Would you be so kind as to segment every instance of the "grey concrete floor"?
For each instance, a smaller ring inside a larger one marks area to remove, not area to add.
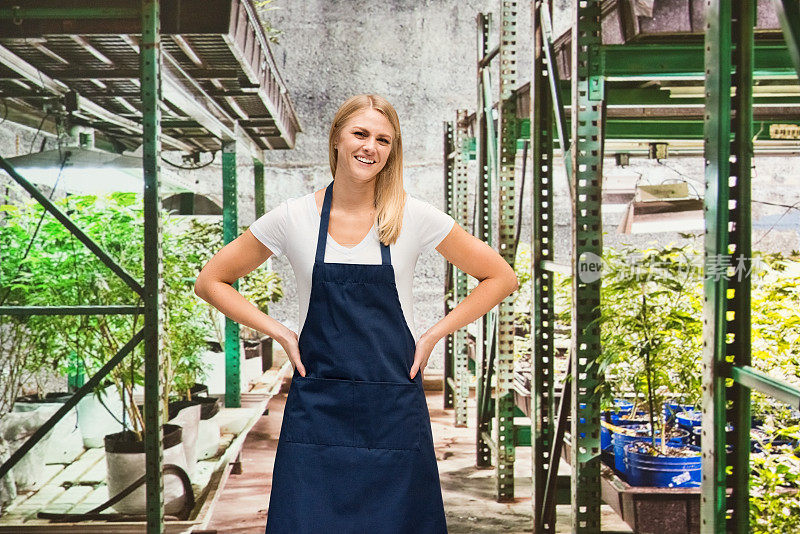
[[[495,486],[494,470],[475,468],[475,397],[468,400],[468,427],[453,426],[454,414],[453,409],[443,410],[443,394],[441,390],[426,390],[445,507],[449,534],[495,533],[524,534],[532,532],[531,483],[531,456],[529,447],[517,447],[515,465],[515,501],[499,503],[494,500]],[[227,534],[255,534],[264,532],[274,456],[290,379],[287,376],[279,394],[269,401],[268,412],[251,431],[245,443],[242,454],[243,474],[231,475],[217,503],[208,529]],[[604,532],[632,532],[607,505],[602,508],[602,524]],[[571,532],[570,506],[559,506],[557,512],[558,532]],[[425,379],[435,384],[438,378],[428,372]],[[280,358],[276,358],[276,366],[281,364]]]

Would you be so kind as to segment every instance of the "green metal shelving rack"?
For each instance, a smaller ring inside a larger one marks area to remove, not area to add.
[[[162,86],[161,0],[144,0],[117,7],[25,7],[0,8],[0,19],[19,20],[82,19],[103,20],[141,18],[141,41],[138,49],[140,64],[144,185],[144,285],[139,283],[31,183],[0,157],[0,166],[56,219],[64,225],[112,271],[124,281],[139,298],[139,305],[58,306],[38,307],[0,306],[0,315],[27,316],[36,315],[115,314],[143,314],[144,326],[95,375],[88,379],[58,411],[0,466],[0,479],[45,436],[82,398],[88,394],[141,342],[144,348],[145,366],[144,402],[147,512],[146,527],[148,534],[159,534],[164,531],[162,424],[165,418],[159,400],[163,387],[163,316],[161,312],[164,287],[162,277],[160,200],[158,192],[161,146],[161,113]],[[222,130],[223,240],[226,244],[238,236],[236,156],[237,141],[231,138],[233,130]],[[226,319],[225,337],[226,367],[226,407],[240,406],[239,345],[239,324]],[[254,156],[255,208],[257,218],[264,213],[264,163]],[[292,126],[299,129],[290,104],[279,111],[295,121]],[[289,143],[290,147],[296,131],[291,131]]]
[[[474,235],[493,246],[491,203],[499,196],[500,253],[514,265],[504,246],[514,229],[513,209],[514,166],[504,168],[520,140],[531,139],[532,176],[532,368],[530,444],[525,442],[524,433],[509,420],[518,410],[508,400],[506,384],[514,370],[507,365],[513,355],[513,332],[508,331],[507,307],[484,317],[477,361],[477,467],[493,467],[487,451],[495,452],[498,502],[513,498],[514,446],[531,444],[534,533],[555,533],[555,504],[572,503],[573,533],[600,533],[599,403],[592,393],[602,381],[594,358],[600,351],[598,319],[600,278],[585,277],[592,264],[598,266],[602,255],[601,194],[604,139],[704,139],[706,166],[706,261],[750,255],[750,173],[754,139],[768,138],[769,125],[800,123],[798,112],[781,106],[798,103],[795,97],[759,96],[754,111],[753,77],[783,77],[800,73],[800,8],[793,0],[774,0],[786,41],[754,41],[755,0],[709,1],[705,42],[605,45],[601,44],[601,0],[575,1],[570,82],[561,82],[550,26],[550,8],[548,0],[531,1],[533,28],[533,72],[529,90],[529,119],[515,116],[510,90],[515,82],[513,67],[500,70],[500,100],[493,106],[489,65],[494,56],[511,57],[503,47],[514,49],[516,2],[503,2],[498,46],[489,50],[491,15],[478,15],[478,105],[472,122],[474,142],[446,143],[446,154],[474,156],[478,163]],[[706,278],[703,431],[702,533],[749,532],[749,472],[750,390],[755,389],[800,408],[800,390],[750,368],[750,279]],[[553,274],[557,272],[571,276],[573,296],[570,377],[560,389],[554,374]],[[553,236],[553,152],[557,146],[564,157],[572,203],[572,266],[555,263]],[[672,77],[705,78],[704,92],[682,101],[686,104],[704,104],[705,111],[675,105],[664,92],[627,86],[625,80]],[[570,499],[565,501],[557,469],[567,429],[570,443]],[[628,111],[610,108],[628,104],[672,106],[673,116],[635,116]],[[458,200],[452,165],[445,167],[446,209],[452,214]],[[445,383],[446,407],[458,405],[461,391]],[[568,117],[562,102],[570,98],[572,106]],[[493,182],[503,188],[504,195],[493,194]],[[456,303],[465,293],[448,293]],[[455,123],[445,123],[452,136]],[[503,386],[492,389],[493,377]],[[455,360],[446,360],[446,374]]]

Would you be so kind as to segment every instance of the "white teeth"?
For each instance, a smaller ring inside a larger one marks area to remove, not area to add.
[[[376,162],[373,160],[369,160],[365,158],[363,158],[359,156],[355,156],[355,159],[364,163],[366,163],[371,164]]]

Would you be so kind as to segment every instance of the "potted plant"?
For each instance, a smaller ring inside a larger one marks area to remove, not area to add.
[[[283,297],[283,293],[280,276],[275,272],[267,270],[265,263],[243,278],[239,289],[242,295],[255,305],[265,314],[269,314],[269,303],[278,301]],[[245,350],[247,351],[248,343],[252,343],[253,353],[260,357],[262,362],[262,372],[272,367],[272,338],[245,326],[242,330],[242,336],[245,340]]]
[[[188,260],[185,264],[192,272],[186,276],[194,277],[211,257],[223,247],[222,228],[221,221],[210,222],[187,216],[189,223],[189,229],[186,234],[191,236],[191,254],[187,255]],[[282,282],[280,277],[276,272],[270,271],[264,263],[239,281],[239,292],[265,313],[269,313],[269,303],[278,301],[283,297]],[[248,327],[241,327],[240,334],[244,345],[246,358],[262,357],[262,372],[272,367],[272,339]],[[207,306],[209,323],[215,334],[213,338],[218,344],[220,348],[224,346],[224,323],[220,314],[212,306]],[[247,227],[241,227],[239,231],[244,231]]]
[[[680,457],[688,452],[668,446],[670,440],[683,439],[687,436],[667,425],[662,415],[664,405],[675,393],[696,402],[699,398],[700,364],[702,349],[702,287],[697,267],[698,254],[691,248],[670,246],[642,250],[624,249],[618,252],[610,250],[604,253],[604,277],[601,292],[602,303],[601,326],[602,350],[600,365],[607,378],[603,392],[607,400],[626,393],[632,397],[634,414],[641,408],[645,413],[645,423],[624,428],[613,426],[614,466],[622,475],[626,474],[625,445],[635,441],[648,441],[650,454],[659,457]]]

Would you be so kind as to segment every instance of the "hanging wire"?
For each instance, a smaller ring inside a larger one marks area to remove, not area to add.
[[[754,246],[761,242],[777,225],[792,209],[800,210],[800,201],[790,204],[779,203],[751,198],[751,203],[755,203],[787,208],[780,216],[767,230],[759,239],[752,244]],[[660,162],[660,163],[680,176],[691,186],[696,193],[698,191],[690,184],[693,182],[700,183],[700,181],[684,174],[675,168],[664,163]],[[755,165],[752,165],[752,170],[755,170]],[[699,194],[697,198],[701,198]]]
[[[40,122],[35,133],[30,145],[29,150],[29,154],[33,153],[34,144],[42,128],[44,123],[51,114],[49,110],[43,117]]]
[[[185,166],[181,165],[171,162],[162,156],[161,155],[161,160],[173,167],[184,170],[196,170],[204,168],[210,165],[215,162],[217,151],[213,151],[211,160],[203,164],[198,165],[194,166]]]

